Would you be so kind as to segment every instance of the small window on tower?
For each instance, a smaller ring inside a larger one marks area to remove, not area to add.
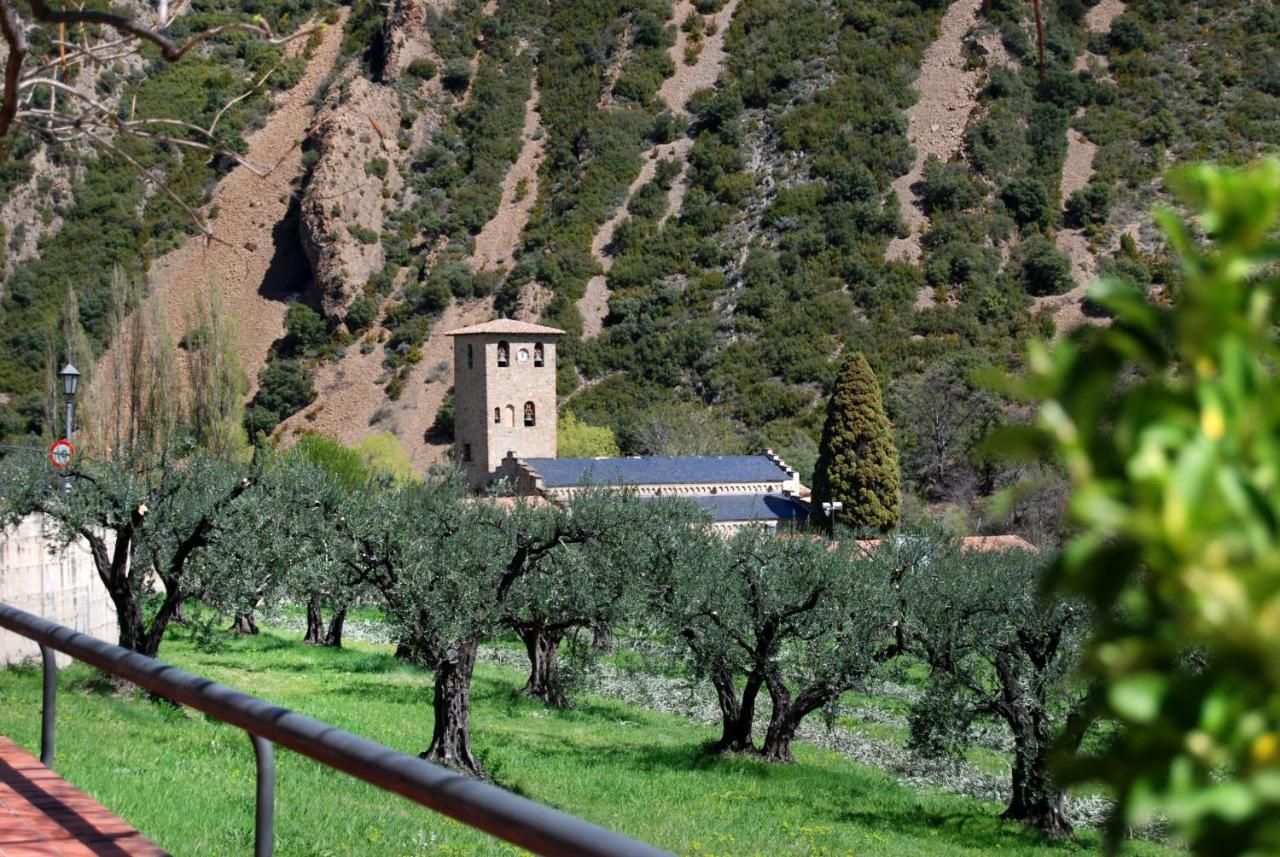
[[[472,369],[474,366],[474,349],[472,344],[468,344],[467,349],[467,361],[468,369]]]
[[[531,427],[536,424],[535,410],[535,406],[533,402],[529,401],[524,404],[524,426]]]
[[[497,365],[500,367],[507,367],[509,364],[509,347],[508,343],[504,341],[500,341],[497,346]]]
[[[495,407],[493,410],[493,420],[494,424],[501,424],[501,411],[500,407]]]
[[[544,366],[544,347],[540,342],[534,345],[534,367],[540,367]]]
[[[471,443],[464,443],[463,447],[463,451],[462,460],[465,462],[471,462],[472,460]]]

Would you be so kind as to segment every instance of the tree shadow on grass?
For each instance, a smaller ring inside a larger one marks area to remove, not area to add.
[[[950,844],[983,849],[1034,848],[1059,850],[1064,853],[1078,853],[1087,849],[1074,840],[1052,840],[1029,827],[1000,819],[998,811],[975,807],[971,810],[930,808],[927,800],[910,806],[902,805],[892,807],[881,804],[872,808],[851,808],[834,816],[832,820],[854,824],[869,829],[890,831],[897,835],[911,835],[926,838],[942,837]]]

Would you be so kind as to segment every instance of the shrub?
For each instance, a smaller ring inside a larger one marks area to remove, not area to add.
[[[292,304],[286,312],[284,323],[290,353],[302,352],[322,345],[327,338],[326,322],[322,316],[304,304]]]
[[[1021,265],[1021,281],[1028,294],[1039,296],[1064,294],[1074,286],[1070,260],[1047,239],[1036,237],[1024,243]]]
[[[985,191],[981,184],[969,174],[962,164],[944,164],[934,156],[930,156],[924,167],[922,198],[929,213],[966,210],[980,205],[985,197]]]
[[[348,328],[353,334],[369,327],[376,318],[378,306],[376,302],[368,296],[362,294],[356,298],[348,309],[345,319]]]
[[[412,60],[406,69],[406,73],[413,77],[423,80],[431,80],[437,75],[438,71],[437,65],[432,60],[425,58]]]
[[[1109,185],[1098,182],[1091,183],[1073,193],[1067,201],[1065,209],[1068,225],[1082,227],[1106,223],[1111,202],[1111,190]]]
[[[456,94],[465,91],[471,83],[471,69],[469,61],[463,58],[458,58],[447,61],[442,78],[442,83],[445,89]]]
[[[1050,194],[1042,181],[1032,178],[1020,178],[1012,181],[1001,190],[1000,198],[1015,221],[1024,226],[1033,225],[1042,225],[1048,222],[1050,213]]]

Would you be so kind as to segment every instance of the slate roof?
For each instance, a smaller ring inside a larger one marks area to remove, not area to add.
[[[531,458],[523,460],[541,476],[546,488],[562,488],[583,485],[639,485],[726,483],[783,482],[791,478],[787,472],[766,455],[741,455],[737,456],[701,456],[622,458]]]
[[[566,332],[559,329],[511,319],[501,318],[447,332],[445,336],[452,336],[482,334],[533,335],[562,335]]]
[[[761,494],[736,494],[698,495],[685,498],[703,510],[713,513],[715,521],[724,522],[801,520],[808,518],[809,512],[807,506],[792,497],[775,493]]]

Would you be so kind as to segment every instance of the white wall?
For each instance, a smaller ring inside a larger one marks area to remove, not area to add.
[[[113,643],[118,641],[114,607],[96,572],[87,544],[79,539],[63,549],[43,531],[41,516],[31,516],[14,528],[0,531],[0,601],[49,620]],[[36,643],[0,628],[0,665],[40,656]],[[69,662],[65,656],[58,656],[60,665]]]

